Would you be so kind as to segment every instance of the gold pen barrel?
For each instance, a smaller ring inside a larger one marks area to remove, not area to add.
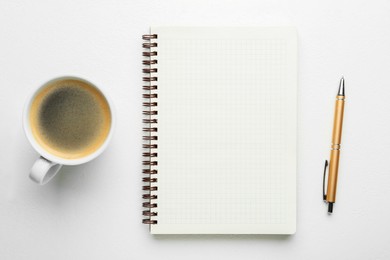
[[[336,198],[336,193],[338,173],[340,153],[340,149],[342,132],[343,117],[344,111],[345,96],[339,95],[336,98],[336,99],[333,130],[331,151],[330,158],[329,169],[328,184],[326,200],[329,202],[335,202]]]
[[[343,120],[345,96],[340,96],[339,94],[336,98],[335,109],[334,118],[333,131],[332,138],[332,149],[339,148],[340,143],[341,145],[342,128]],[[338,147],[333,147],[333,146],[338,145]]]

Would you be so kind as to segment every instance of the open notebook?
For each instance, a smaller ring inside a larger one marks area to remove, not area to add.
[[[152,27],[149,35],[144,35],[144,54],[145,108],[144,179],[145,183],[144,205],[147,209],[142,213],[147,217],[143,222],[149,225],[152,234],[293,234],[296,229],[296,153],[297,59],[297,36],[294,28],[284,27],[246,27],[242,28],[206,27]]]

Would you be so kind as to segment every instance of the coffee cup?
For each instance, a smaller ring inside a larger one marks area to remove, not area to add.
[[[45,83],[30,95],[25,105],[23,116],[23,125],[26,136],[32,146],[40,155],[32,167],[29,177],[35,182],[42,185],[50,181],[57,173],[63,165],[78,165],[91,161],[102,153],[106,148],[113,134],[115,123],[115,116],[112,103],[107,95],[95,85],[87,80],[76,77],[67,76],[53,79]]]

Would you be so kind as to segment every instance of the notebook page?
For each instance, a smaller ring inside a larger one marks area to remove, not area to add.
[[[296,168],[297,38],[295,29],[286,27],[205,28],[179,27],[152,27],[151,34],[158,34],[158,47],[152,49],[158,52],[158,82],[158,142],[158,192],[156,225],[151,225],[151,234],[290,234],[295,232],[296,220]]]

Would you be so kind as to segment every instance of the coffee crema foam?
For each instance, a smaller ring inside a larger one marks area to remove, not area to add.
[[[32,103],[29,116],[31,128],[34,137],[37,141],[45,150],[54,155],[66,159],[78,159],[89,155],[93,153],[101,147],[108,136],[111,126],[111,113],[109,105],[106,99],[99,90],[87,83],[76,79],[63,79],[52,83],[43,88],[35,97]]]

